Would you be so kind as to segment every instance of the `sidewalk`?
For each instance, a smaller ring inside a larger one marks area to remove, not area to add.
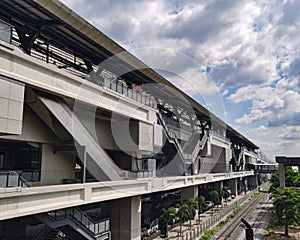
[[[182,224],[182,234],[183,235],[179,236],[180,232],[180,223],[176,224],[173,228],[168,230],[168,239],[183,239],[188,240],[197,238],[201,236],[208,230],[214,226],[218,223],[234,210],[236,207],[240,205],[251,197],[257,190],[252,190],[254,191],[248,192],[245,196],[245,194],[238,195],[237,197],[230,201],[221,205],[216,206],[208,211],[205,212],[200,215],[200,220],[192,220],[192,228],[190,231],[190,222],[188,221]],[[160,230],[158,233],[149,237],[146,237],[145,240],[162,239],[160,236]]]

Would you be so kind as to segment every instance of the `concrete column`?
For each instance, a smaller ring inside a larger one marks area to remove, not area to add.
[[[3,221],[2,230],[3,237],[0,239],[5,240],[20,240],[25,239],[26,231],[26,224],[23,222],[17,219],[13,219],[9,220]]]
[[[225,172],[231,172],[231,166],[230,162],[232,154],[231,151],[231,149],[229,149],[225,148],[225,165],[226,167]]]
[[[111,216],[111,222],[112,240],[120,240],[118,239],[127,240],[141,240],[141,196],[136,196],[134,197],[124,198],[113,201],[112,205]]]
[[[285,167],[283,163],[279,163],[279,185],[281,188],[285,188]]]
[[[198,175],[199,173],[199,167],[200,157],[197,157],[194,163],[193,168],[193,175]]]
[[[141,169],[143,169],[143,163],[141,159],[142,159],[142,155],[140,151],[136,151],[138,152],[132,153],[132,171],[137,171]]]
[[[258,185],[257,180],[257,175],[253,175],[255,176],[249,176],[248,179],[248,188],[251,190],[255,189],[255,187],[256,189]]]
[[[236,196],[238,195],[237,186],[237,179],[229,179],[231,180],[227,180],[228,186],[232,194],[234,194]]]
[[[151,176],[156,177],[156,159],[148,159],[148,170],[151,171],[152,171],[153,175]]]
[[[190,201],[188,200],[192,198],[197,198],[198,196],[198,186],[193,186],[189,187],[186,187],[181,189],[181,200],[182,204],[184,202]]]

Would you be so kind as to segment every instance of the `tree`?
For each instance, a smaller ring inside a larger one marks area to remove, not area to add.
[[[191,228],[191,224],[192,226],[191,222],[193,218],[194,219],[196,212],[198,209],[198,201],[196,199],[192,198],[188,201],[188,203],[187,204],[189,208],[190,216],[189,215],[190,225],[190,230]]]
[[[198,211],[199,217],[198,215],[199,222],[200,224],[200,215],[204,210],[206,206],[205,201],[205,197],[200,195],[197,199],[198,201],[198,205],[199,213]]]
[[[299,187],[300,185],[300,175],[298,171],[296,171],[291,167],[285,167],[285,186],[288,187]],[[276,187],[277,189],[279,186],[279,174],[277,170],[276,172],[272,174],[270,181],[271,181],[271,185],[270,192],[276,191]]]
[[[275,212],[275,216],[277,221],[277,224],[282,225],[284,222],[285,228],[285,236],[288,236],[288,226],[292,224],[296,225],[300,223],[300,191],[299,189],[287,188],[277,188],[275,191],[274,189],[271,196],[272,198]]]
[[[182,204],[184,205],[181,205],[177,213],[178,218],[179,216],[180,222],[180,236],[182,233],[182,223],[183,223],[188,220],[189,220],[190,214],[189,206],[186,204]]]
[[[227,204],[227,200],[230,196],[230,190],[228,186],[224,186],[220,191],[219,194],[226,202]]]
[[[173,226],[174,222],[175,224],[176,211],[177,213],[176,208],[172,207],[170,207],[166,210],[165,208],[163,211],[163,217],[166,223]]]
[[[198,201],[198,206],[200,214],[202,212],[203,212],[206,206],[205,199],[205,197],[200,195],[197,199]]]
[[[220,195],[218,191],[217,190],[213,190],[209,192],[210,197],[212,202],[216,205],[218,205],[220,202]]]

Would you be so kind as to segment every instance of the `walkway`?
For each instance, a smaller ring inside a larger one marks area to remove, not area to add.
[[[226,203],[223,203],[223,206],[219,205],[200,215],[200,224],[198,220],[192,220],[192,230],[190,230],[190,221],[185,222],[182,226],[182,234],[183,235],[179,236],[180,230],[180,225],[176,224],[173,228],[168,231],[168,239],[182,239],[186,240],[195,239],[203,235],[207,231],[217,224],[229,214],[238,206],[239,206],[244,202],[250,198],[258,190],[254,190],[246,193],[248,194],[243,194],[239,195],[234,199]],[[158,233],[149,237],[144,238],[145,240],[162,239],[160,236],[160,231]]]

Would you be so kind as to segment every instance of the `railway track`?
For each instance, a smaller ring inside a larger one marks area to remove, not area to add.
[[[250,200],[250,202],[246,205],[244,209],[243,209],[230,221],[218,232],[215,234],[214,239],[223,240],[229,240],[231,235],[238,229],[238,227],[241,223],[241,218],[243,218],[247,219],[247,216],[252,213],[252,212],[260,202],[265,200],[268,199],[268,194],[267,190],[269,187],[269,185],[265,185],[263,190],[257,198]]]

